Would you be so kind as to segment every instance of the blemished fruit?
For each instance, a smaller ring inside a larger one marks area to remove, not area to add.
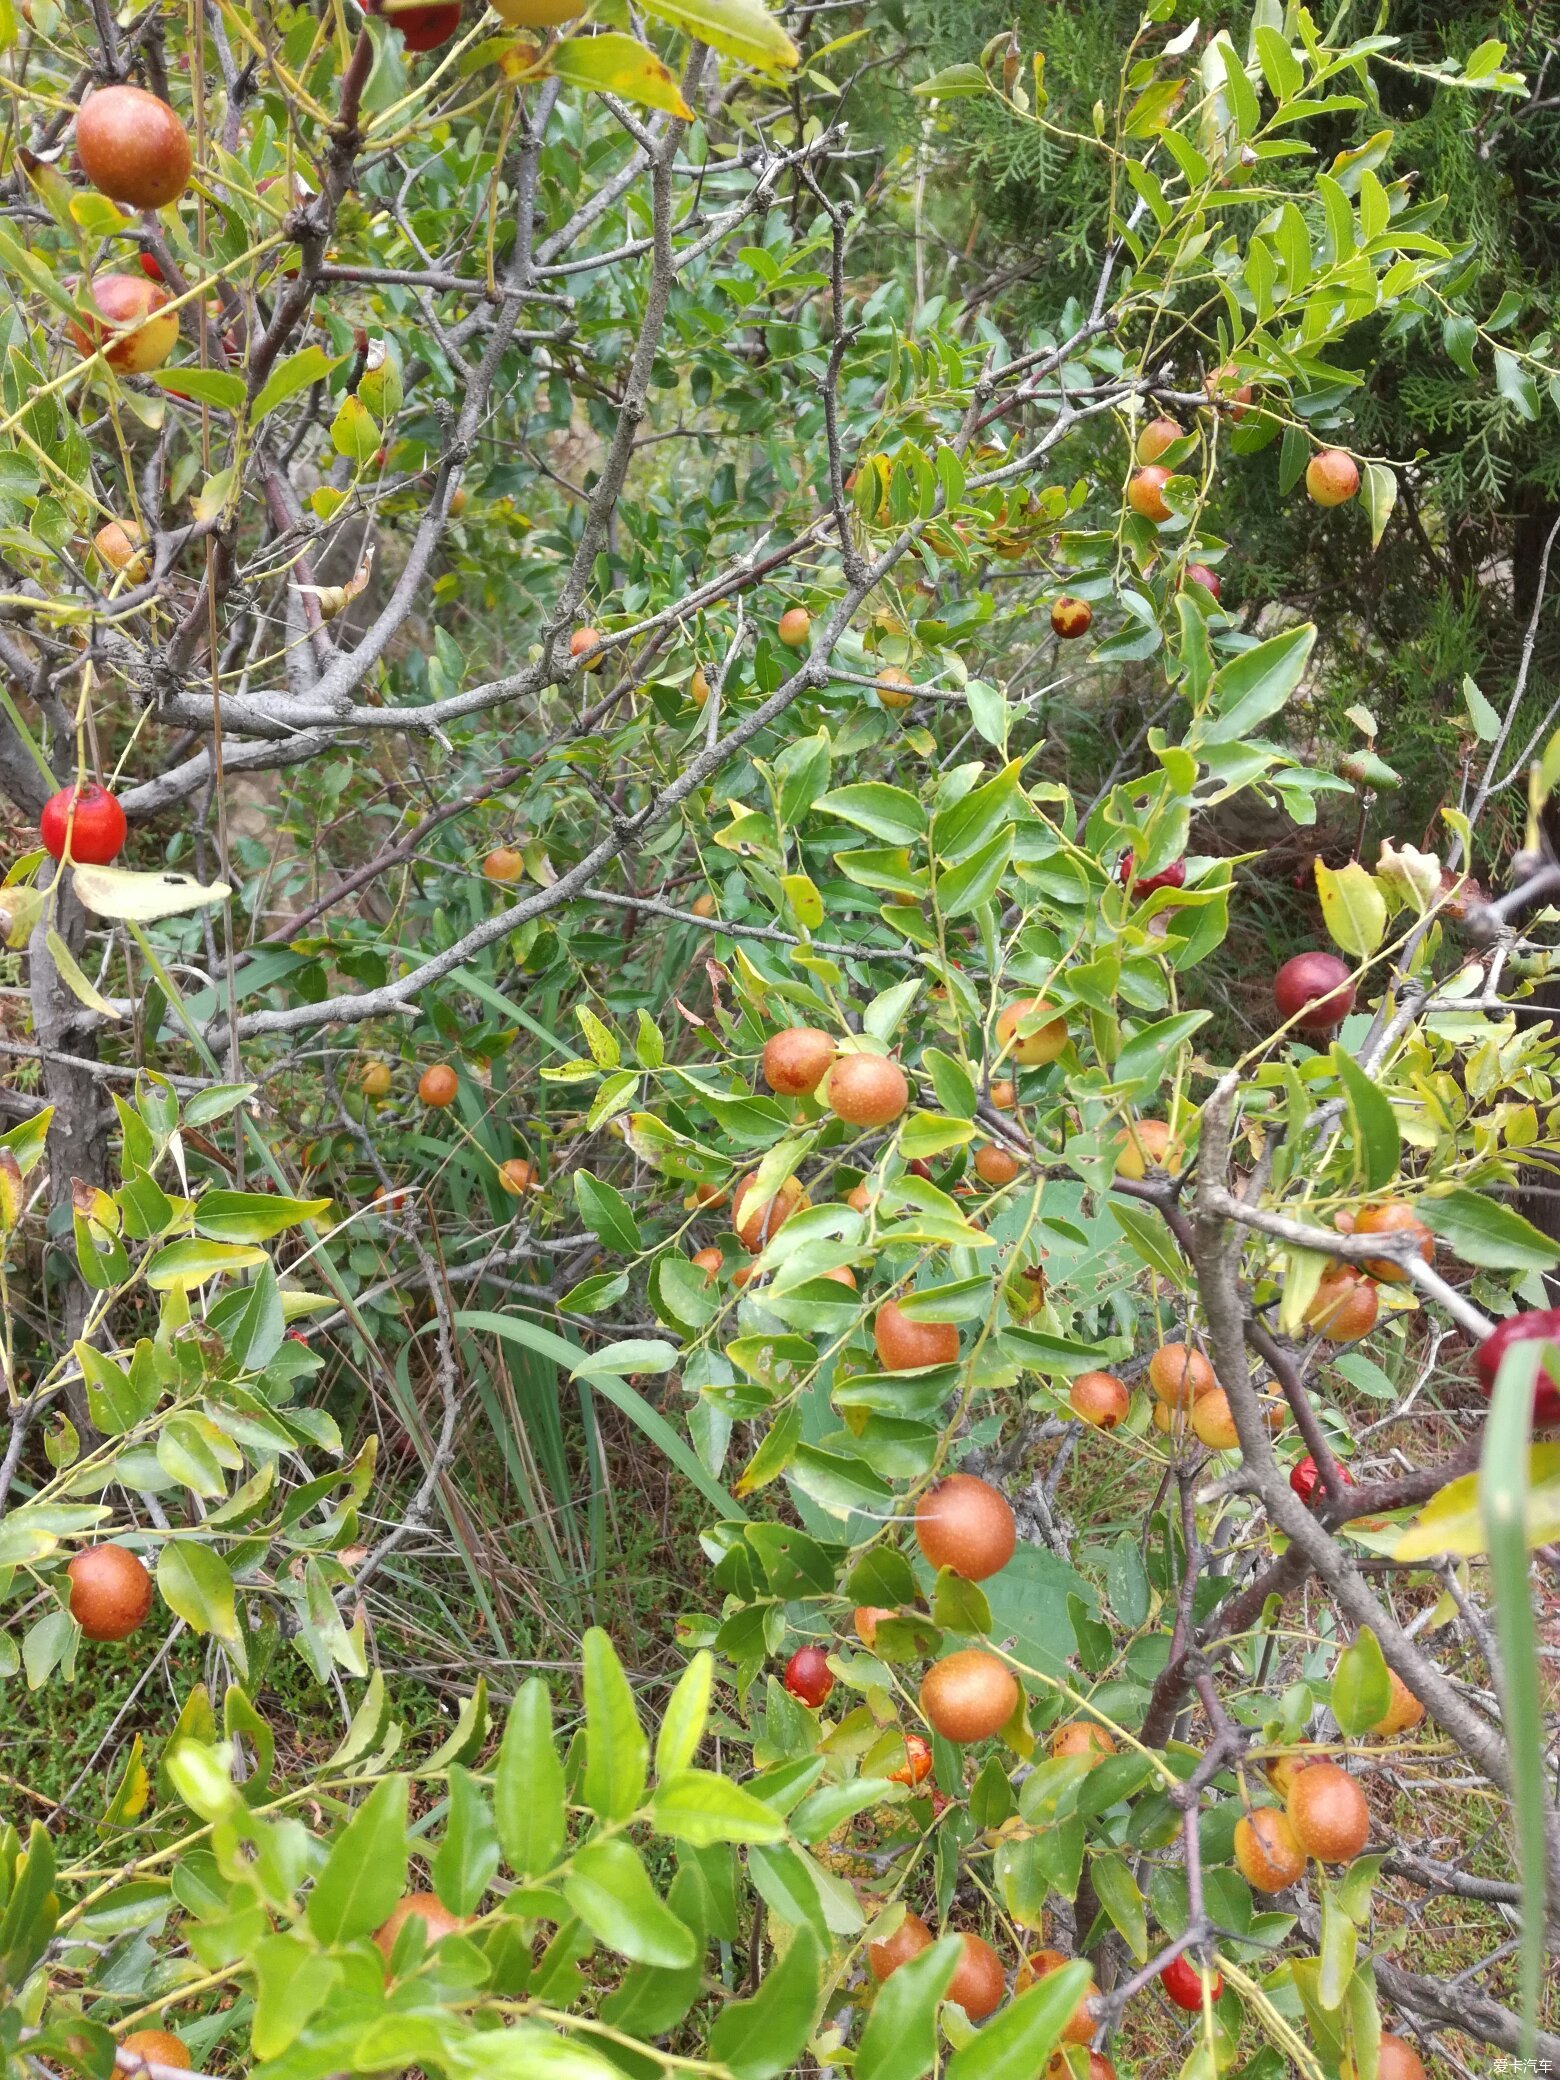
[[[382,1098],[388,1094],[392,1086],[392,1072],[388,1064],[381,1060],[372,1060],[363,1064],[358,1077],[359,1087],[365,1095],[371,1098]]]
[[[1200,562],[1194,562],[1185,568],[1184,583],[1199,585],[1208,592],[1216,603],[1220,601],[1222,594],[1222,582],[1217,572],[1207,565]]]
[[[39,834],[46,850],[58,861],[64,858],[68,839],[71,859],[78,864],[107,865],[122,850],[127,834],[127,821],[119,801],[97,782],[90,782],[83,786],[62,788],[49,798],[39,815]]]
[[[1092,623],[1092,609],[1089,603],[1075,596],[1063,595],[1053,603],[1050,614],[1051,625],[1054,633],[1060,640],[1076,640],[1086,635]]]
[[[1001,1079],[991,1083],[989,1092],[990,1102],[997,1110],[1012,1111],[1016,1106],[1016,1087],[1011,1079]]]
[[[1389,2032],[1383,2032],[1379,2038],[1377,2061],[1377,2080],[1425,2080],[1425,2069],[1417,2052],[1406,2040]]]
[[[960,2006],[972,2022],[980,2022],[1000,2005],[1006,1989],[1003,1968],[997,1953],[979,1935],[966,1931],[961,1934],[963,1948],[944,1998]]]
[[[956,1363],[959,1355],[959,1341],[957,1325],[916,1320],[906,1314],[896,1301],[888,1300],[879,1307],[874,1318],[873,1335],[879,1362],[885,1372],[900,1372]]]
[[[1173,1174],[1179,1170],[1179,1162],[1171,1155],[1172,1135],[1168,1123],[1150,1119],[1135,1122],[1119,1131],[1114,1138],[1118,1149],[1114,1165],[1115,1175],[1134,1180],[1142,1179],[1149,1168],[1164,1169]]]
[[[792,1027],[775,1034],[766,1042],[762,1056],[762,1073],[771,1091],[782,1096],[800,1096],[812,1093],[836,1060],[835,1040],[824,1030],[812,1027]]]
[[[1502,1357],[1513,1344],[1536,1340],[1560,1344],[1560,1309],[1530,1310],[1504,1318],[1480,1344],[1475,1354],[1475,1372],[1484,1394],[1492,1395]],[[1547,1366],[1538,1374],[1534,1386],[1533,1419],[1536,1425],[1546,1426],[1560,1423],[1560,1381],[1555,1370]]]
[[[817,1709],[826,1701],[834,1686],[835,1679],[829,1668],[824,1650],[816,1645],[806,1645],[796,1650],[787,1662],[783,1677],[784,1689],[810,1709]]]
[[[1168,1996],[1175,2005],[1189,2012],[1202,2008],[1204,1979],[1203,1973],[1183,1952],[1169,1962],[1160,1973],[1160,1982]],[[1215,1967],[1209,1985],[1209,1999],[1216,1999],[1222,1990],[1222,1975]]]
[[[143,530],[136,521],[110,520],[94,535],[94,547],[100,559],[109,570],[117,574],[123,572],[130,583],[137,583],[147,576],[152,566],[145,547]]]
[[[1302,1770],[1292,1779],[1287,1802],[1288,1817],[1303,1851],[1322,1863],[1343,1864],[1351,1862],[1363,1851],[1369,1834],[1370,1816],[1365,1796],[1356,1780],[1336,1764],[1320,1761]]]
[[[878,1625],[883,1620],[898,1617],[897,1610],[886,1607],[863,1606],[855,1609],[853,1615],[853,1625],[859,1639],[869,1650],[874,1649]]]
[[[524,1158],[509,1158],[498,1165],[497,1178],[502,1190],[513,1196],[520,1196],[537,1187],[539,1181],[533,1164]]]
[[[808,611],[801,607],[791,607],[781,614],[777,627],[777,633],[781,643],[794,649],[800,649],[807,646],[810,634],[811,618]]]
[[[997,1488],[973,1475],[954,1474],[921,1497],[915,1519],[916,1540],[927,1563],[935,1569],[948,1568],[965,1579],[979,1582],[1000,1571],[1012,1557],[1016,1546],[1016,1526],[1012,1509]]]
[[[711,1246],[700,1249],[693,1254],[690,1260],[693,1266],[705,1273],[705,1284],[712,1284],[721,1273],[724,1261],[722,1253],[719,1249]]]
[[[516,882],[522,878],[525,869],[522,855],[513,848],[501,846],[490,851],[483,860],[482,871],[485,878],[494,883],[505,884]]]
[[[1011,1000],[997,1017],[996,1030],[997,1045],[1019,1064],[1029,1066],[1046,1064],[1056,1059],[1067,1045],[1068,1032],[1065,1018],[1041,997]],[[1042,1021],[1028,1035],[1017,1036],[1019,1022],[1034,1018]]]
[[[930,1746],[923,1736],[912,1732],[904,1737],[906,1754],[906,1761],[902,1766],[887,1773],[887,1781],[903,1783],[912,1788],[930,1775],[933,1767],[933,1754]]]
[[[770,1199],[759,1199],[755,1193],[756,1175],[750,1175],[738,1185],[733,1196],[732,1219],[734,1229],[745,1247],[755,1253],[761,1250],[791,1215],[807,1204],[807,1196],[800,1182],[794,1176],[784,1179]]]
[[[1191,1428],[1201,1443],[1211,1449],[1225,1451],[1238,1448],[1239,1436],[1227,1395],[1222,1389],[1216,1387],[1193,1400],[1190,1415]]]
[[[570,634],[569,653],[571,658],[592,660],[583,667],[588,670],[597,668],[605,660],[592,655],[600,648],[602,641],[599,631],[588,625],[576,629]]]
[[[434,1892],[418,1891],[407,1894],[397,1902],[373,1939],[388,1964],[405,1921],[415,1916],[424,1924],[424,1946],[430,1948],[446,1936],[461,1931],[465,1923],[445,1907]]]
[[[459,27],[461,11],[459,0],[438,0],[438,4],[403,6],[387,5],[385,0],[365,0],[366,12],[383,16],[402,36],[408,51],[422,53],[434,49],[454,35]]]
[[[509,27],[528,28],[557,26],[577,18],[583,10],[583,0],[496,0],[494,11]]]
[[[885,1126],[901,1116],[910,1101],[910,1086],[902,1068],[886,1057],[868,1054],[847,1054],[836,1059],[822,1087],[823,1099],[838,1118],[853,1126],[872,1128]]]
[[[1159,525],[1173,517],[1171,508],[1164,496],[1164,488],[1169,482],[1172,472],[1164,466],[1155,464],[1143,468],[1129,480],[1127,499],[1135,513]]]
[[[82,105],[76,121],[76,148],[84,174],[99,193],[136,209],[159,209],[182,196],[193,169],[193,151],[187,130],[173,109],[159,97],[135,85],[121,84],[98,89]]]
[[[67,1565],[70,1613],[88,1640],[105,1643],[122,1641],[134,1633],[150,1614],[153,1597],[152,1577],[138,1557],[120,1544],[109,1542],[79,1551]]]
[[[1303,1033],[1326,1033],[1341,1023],[1353,1009],[1356,994],[1348,965],[1338,956],[1324,951],[1314,950],[1294,956],[1279,969],[1274,982],[1274,1000],[1281,1022],[1295,1024]]]
[[[1387,1200],[1366,1205],[1357,1211],[1352,1232],[1356,1235],[1410,1235],[1414,1240],[1419,1254],[1427,1264],[1434,1261],[1434,1238],[1429,1228],[1418,1218],[1409,1204],[1401,1200]],[[1390,1258],[1366,1259],[1363,1269],[1378,1281],[1390,1284],[1407,1283],[1408,1273]]]
[[[1184,437],[1182,427],[1171,418],[1162,416],[1149,421],[1140,432],[1136,444],[1136,457],[1140,465],[1152,465],[1177,441]]]
[[[1255,1890],[1270,1894],[1284,1890],[1304,1875],[1307,1860],[1286,1814],[1274,1808],[1256,1808],[1239,1820],[1234,1831],[1234,1859],[1241,1874]]]
[[[1286,1800],[1295,1779],[1302,1770],[1311,1766],[1315,1758],[1309,1755],[1283,1751],[1268,1758],[1261,1764],[1269,1782],[1278,1794]]]
[[[1050,1738],[1049,1751],[1052,1757],[1084,1756],[1093,1764],[1116,1752],[1116,1743],[1108,1730],[1093,1719],[1081,1718],[1065,1722],[1054,1730]]]
[[[701,709],[705,706],[709,698],[711,690],[709,679],[703,667],[699,666],[695,669],[689,684],[689,695],[694,704]]]
[[[1082,1421],[1102,1430],[1115,1429],[1130,1412],[1130,1393],[1124,1382],[1107,1372],[1091,1371],[1080,1375],[1072,1381],[1069,1391],[1069,1407]]]
[[[1045,1948],[1028,1954],[1015,1975],[1014,1994],[1019,1995],[1073,1961],[1065,1952],[1054,1948]],[[1094,1983],[1092,1976],[1072,2013],[1062,2027],[1060,2037],[1062,2044],[1087,2045],[1097,2026]]]
[[[701,919],[709,919],[715,917],[717,907],[716,900],[712,892],[706,890],[699,895],[690,906],[693,914]]]
[[[192,2070],[191,2054],[181,2039],[169,2031],[157,2029],[144,2029],[131,2032],[119,2041],[117,2049],[152,2064],[186,2070]]]
[[[886,668],[877,675],[875,686],[879,700],[884,707],[893,710],[901,710],[910,706],[914,697],[914,682],[902,671],[896,668]]]
[[[1425,1718],[1425,1706],[1395,1671],[1388,1667],[1387,1672],[1391,1695],[1388,1709],[1368,1730],[1379,1738],[1389,1738],[1417,1727]]]
[[[141,275],[107,273],[94,277],[77,295],[84,315],[68,322],[67,332],[84,356],[102,349],[106,364],[122,374],[141,374],[160,368],[173,352],[179,337],[178,313],[165,308],[171,301],[166,290]]]
[[[919,1695],[921,1710],[935,1732],[954,1743],[965,1744],[985,1739],[999,1732],[1011,1719],[1020,1701],[1020,1687],[1011,1670],[995,1656],[977,1648],[954,1651],[932,1664],[921,1681]]]
[[[893,1933],[868,1945],[868,1964],[873,1977],[880,1982],[887,1979],[894,1971],[930,1946],[933,1940],[931,1930],[917,1914],[907,1912]]]
[[[1007,1148],[993,1144],[985,1144],[976,1153],[973,1165],[976,1174],[988,1185],[999,1187],[1012,1182],[1019,1174],[1021,1166],[1016,1156]]]
[[[1134,855],[1129,849],[1123,856],[1117,870],[1119,880],[1124,887],[1130,886],[1135,900],[1145,900],[1156,891],[1166,888],[1179,888],[1185,885],[1186,869],[1184,860],[1175,860],[1156,873],[1134,878]]]
[[[1345,1343],[1362,1339],[1375,1327],[1379,1312],[1379,1299],[1375,1283],[1349,1266],[1339,1265],[1324,1273],[1304,1316],[1305,1322],[1331,1342]]]
[[[434,1109],[444,1109],[454,1101],[458,1090],[457,1072],[447,1063],[431,1064],[422,1074],[418,1084],[418,1096],[423,1104]]]
[[[1149,1381],[1160,1400],[1168,1406],[1189,1407],[1198,1397],[1217,1388],[1217,1381],[1209,1360],[1195,1347],[1180,1342],[1165,1344],[1152,1355],[1148,1368]]]
[[[1307,492],[1313,503],[1324,508],[1336,507],[1353,499],[1359,489],[1360,475],[1358,466],[1351,456],[1339,449],[1325,449],[1312,456],[1307,465],[1305,476]]]

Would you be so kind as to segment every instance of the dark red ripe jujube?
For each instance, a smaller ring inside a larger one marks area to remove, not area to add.
[[[407,7],[388,7],[383,0],[366,0],[367,12],[383,16],[402,36],[408,51],[420,53],[434,49],[454,35],[459,27],[461,11],[459,0],[441,0],[441,4],[414,5]]]
[[[1502,1358],[1513,1345],[1529,1341],[1550,1341],[1560,1347],[1560,1309],[1526,1311],[1503,1319],[1478,1347],[1475,1356],[1475,1367],[1481,1389],[1491,1395]],[[1546,1367],[1535,1380],[1533,1414],[1536,1426],[1560,1425],[1560,1383],[1555,1370]]]
[[[1160,1973],[1161,1984],[1169,1997],[1176,2005],[1189,2012],[1202,2008],[1202,1974],[1184,1953],[1174,1958]],[[1216,1999],[1222,1990],[1222,1974],[1215,1969],[1211,1982],[1211,1997]]]
[[[834,1687],[834,1677],[828,1666],[824,1649],[809,1644],[795,1651],[786,1665],[783,1680],[785,1689],[810,1709],[817,1709],[824,1703]]]
[[[126,815],[115,797],[95,781],[80,788],[62,788],[47,801],[40,815],[39,828],[44,847],[57,860],[64,858],[68,830],[70,849],[74,863],[100,865],[111,863],[123,847],[127,833]]]
[[[1200,585],[1209,592],[1216,603],[1221,599],[1222,585],[1219,575],[1210,567],[1198,561],[1187,566],[1184,581]]]
[[[1320,1474],[1313,1457],[1308,1454],[1291,1469],[1288,1481],[1292,1491],[1303,1502],[1309,1505],[1320,1484]],[[1339,1472],[1343,1485],[1350,1486],[1356,1485],[1346,1468],[1340,1465]]]
[[[1281,1020],[1286,1024],[1292,1021],[1305,1033],[1324,1033],[1338,1026],[1354,1007],[1355,993],[1347,963],[1334,954],[1316,950],[1294,956],[1280,968],[1274,982],[1275,1003]]]
[[[1175,860],[1156,874],[1140,877],[1133,882],[1133,867],[1134,855],[1129,851],[1123,855],[1118,870],[1118,877],[1123,887],[1131,885],[1136,899],[1143,899],[1162,888],[1179,888],[1185,885],[1186,869],[1184,860]]]

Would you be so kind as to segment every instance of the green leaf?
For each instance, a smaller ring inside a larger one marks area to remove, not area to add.
[[[800,62],[797,48],[776,19],[756,0],[650,0],[643,11],[655,18],[669,23],[716,50],[762,70],[790,70]]]
[[[318,1219],[330,1209],[330,1199],[300,1199],[271,1194],[212,1190],[202,1196],[195,1208],[195,1227],[200,1234],[225,1242],[255,1244],[271,1239],[288,1228]]]
[[[281,362],[256,396],[251,413],[252,422],[257,423],[293,395],[326,379],[338,364],[341,357],[330,357],[317,345],[311,345]]]
[[[1352,1643],[1340,1653],[1333,1673],[1330,1702],[1340,1728],[1346,1736],[1357,1737],[1369,1731],[1386,1714],[1391,1704],[1392,1692],[1387,1668],[1373,1630],[1365,1625]]]
[[[555,46],[549,62],[552,73],[567,84],[606,93],[688,120],[693,116],[680,91],[676,75],[653,51],[633,37],[616,31],[604,31],[591,35],[566,38]]]
[[[231,372],[182,365],[174,369],[153,371],[151,381],[162,388],[172,390],[198,403],[206,403],[233,414],[241,412],[246,396],[246,385],[241,377]]]
[[[265,1935],[250,1952],[248,1960],[257,1981],[252,2026],[252,2047],[257,2059],[268,2060],[283,2054],[323,2005],[343,1976],[339,1961],[325,1955],[294,1933]]]
[[[912,793],[883,783],[869,782],[847,786],[821,796],[814,806],[817,813],[837,817],[897,846],[910,843],[925,834],[929,824],[924,806]]]
[[[741,1786],[716,1773],[687,1769],[664,1778],[652,1798],[652,1820],[660,1832],[702,1848],[718,1843],[778,1843],[786,1837],[785,1823],[770,1807]]]
[[[107,1019],[116,1020],[121,1016],[101,995],[84,973],[65,940],[54,926],[50,925],[45,934],[47,948],[61,979],[74,996],[91,1012]]]
[[[321,1944],[333,1945],[371,1934],[381,1926],[406,1889],[408,1854],[406,1834],[408,1779],[395,1774],[376,1785],[336,1840],[308,1899],[307,1920],[310,1931]]]
[[[1090,1984],[1091,1970],[1087,1963],[1078,1959],[1051,1973],[1002,2010],[963,2048],[955,2053],[947,2068],[946,2080],[1032,2080],[1042,2070],[1065,2025]]]
[[[1476,735],[1482,742],[1492,742],[1500,735],[1501,719],[1497,711],[1483,694],[1471,676],[1465,675],[1461,686],[1468,714]]]
[[[1011,858],[1013,842],[1012,827],[1000,832],[970,858],[938,876],[935,886],[938,906],[945,918],[952,919],[966,914],[988,901],[998,888]]]
[[[1378,548],[1397,500],[1398,484],[1396,473],[1388,466],[1368,461],[1363,468],[1361,489],[1364,506],[1370,520],[1372,549]]]
[[[175,1288],[201,1284],[218,1275],[259,1267],[269,1261],[264,1251],[256,1247],[193,1238],[173,1243],[153,1254],[145,1263],[143,1274],[147,1284],[153,1291],[168,1291]]]
[[[937,2006],[944,1997],[963,1950],[958,1936],[945,1936],[897,1968],[877,1989],[853,2067],[854,2080],[920,2080],[931,2068],[936,2051],[935,2026]]]
[[[570,1377],[594,1380],[603,1375],[623,1377],[629,1374],[660,1374],[671,1370],[681,1356],[677,1347],[662,1339],[633,1338],[613,1343],[579,1358],[572,1369]]]
[[[1464,1187],[1456,1187],[1443,1195],[1427,1197],[1418,1209],[1427,1226],[1468,1264],[1515,1273],[1547,1269],[1560,1261],[1560,1248],[1512,1208]]]
[[[711,2060],[730,2069],[736,2080],[769,2080],[790,2070],[810,2036],[819,1997],[822,1958],[819,1943],[810,1925],[796,1926],[783,1955],[771,1963],[752,1999],[725,2004],[710,2030],[707,2051]]]
[[[331,439],[337,453],[361,467],[372,459],[381,444],[380,428],[356,393],[349,393],[343,399],[331,426]]]
[[[484,1795],[467,1769],[455,1764],[449,1771],[449,1808],[444,1837],[430,1865],[435,1890],[443,1904],[457,1915],[473,1915],[500,1864],[500,1848],[494,1818]]]
[[[238,1637],[233,1580],[225,1563],[213,1549],[188,1537],[165,1542],[157,1566],[158,1590],[171,1610],[200,1634],[213,1634],[231,1645]]]
[[[586,1169],[574,1173],[575,1196],[585,1225],[609,1248],[627,1254],[638,1252],[642,1245],[638,1226],[632,1211],[624,1197],[611,1185],[597,1178]]]
[[[590,1841],[576,1852],[562,1891],[571,1909],[604,1945],[634,1962],[667,1968],[689,1965],[696,1955],[695,1936],[656,1893],[638,1853],[621,1837]]]
[[[945,68],[912,88],[912,93],[918,97],[945,100],[983,95],[992,91],[981,67],[974,62],[961,62]]]
[[[518,1877],[541,1877],[551,1870],[561,1857],[566,1836],[565,1777],[553,1737],[550,1694],[542,1677],[532,1676],[521,1685],[507,1719],[495,1768],[494,1799],[497,1832],[506,1862]]]
[[[688,1768],[695,1757],[706,1726],[713,1684],[713,1657],[707,1649],[701,1649],[688,1664],[669,1699],[657,1738],[655,1757],[656,1777],[664,1779]]]
[[[1210,689],[1213,717],[1204,717],[1193,733],[1192,746],[1235,743],[1283,707],[1302,679],[1317,635],[1314,624],[1304,623],[1270,638],[1233,657],[1216,672]]]
[[[639,1721],[629,1683],[608,1634],[594,1626],[585,1633],[583,1645],[584,1692],[586,1713],[585,1764],[582,1791],[584,1802],[602,1818],[622,1820],[634,1813],[644,1796],[648,1764],[648,1742]]]
[[[1108,1916],[1140,1964],[1146,1962],[1148,1954],[1147,1922],[1143,1898],[1124,1856],[1111,1854],[1092,1857],[1090,1869],[1096,1893]]]
[[[1335,944],[1356,958],[1369,957],[1381,943],[1387,926],[1386,903],[1368,870],[1357,861],[1349,861],[1340,871],[1329,868],[1319,856],[1315,863],[1315,875],[1324,921]]]
[[[1341,2007],[1353,1977],[1358,1943],[1358,1931],[1352,1919],[1343,1912],[1330,1886],[1322,1890],[1322,1918],[1317,1996],[1324,2009],[1332,2013]]]
[[[1168,1060],[1212,1015],[1207,1010],[1177,1014],[1138,1031],[1122,1048],[1112,1070],[1112,1084],[1138,1091],[1150,1091],[1157,1088],[1163,1077]]]
[[[1392,1103],[1348,1052],[1335,1042],[1331,1050],[1332,1064],[1345,1091],[1353,1134],[1357,1173],[1368,1191],[1381,1190],[1396,1177],[1401,1161],[1401,1137]]]

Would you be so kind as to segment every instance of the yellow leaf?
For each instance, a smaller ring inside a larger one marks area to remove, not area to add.
[[[607,93],[689,120],[693,117],[681,94],[676,76],[654,51],[627,34],[613,31],[566,39],[551,54],[551,71],[564,83]]]
[[[1437,1492],[1399,1539],[1392,1556],[1398,1561],[1426,1560],[1444,1553],[1461,1558],[1477,1557],[1486,1551],[1485,1533],[1478,1500],[1478,1474],[1472,1473],[1458,1478]],[[1527,1507],[1527,1541],[1529,1550],[1560,1537],[1560,1444],[1542,1443],[1530,1447]]]
[[[1325,923],[1332,939],[1344,951],[1359,959],[1376,951],[1385,933],[1387,920],[1386,904],[1373,878],[1364,866],[1354,860],[1335,873],[1318,857],[1314,868]]]
[[[85,865],[73,869],[72,884],[79,901],[97,916],[145,923],[225,901],[232,893],[227,884],[203,885],[179,871],[136,872],[107,866]]]
[[[765,70],[792,69],[800,62],[798,49],[775,18],[756,0],[645,0],[645,13],[668,22],[716,50]]]

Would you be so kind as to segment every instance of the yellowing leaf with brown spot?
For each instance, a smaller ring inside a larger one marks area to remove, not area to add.
[[[226,901],[232,891],[226,883],[200,884],[192,876],[176,871],[138,872],[99,865],[80,865],[73,869],[72,886],[83,906],[97,916],[127,921],[148,922]]]

